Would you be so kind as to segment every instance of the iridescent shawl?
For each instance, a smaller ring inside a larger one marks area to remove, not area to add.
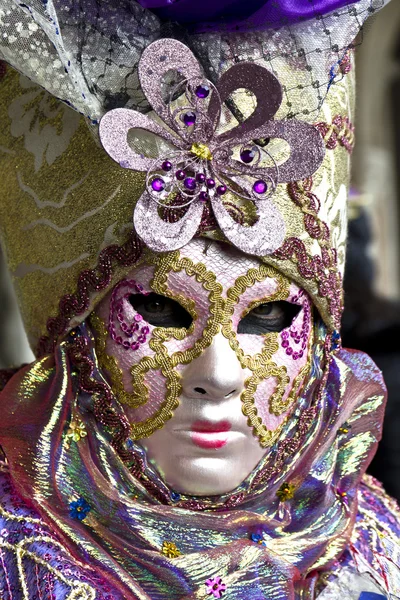
[[[2,406],[0,440],[9,462],[11,475],[18,491],[56,532],[75,558],[100,569],[109,581],[125,598],[155,599],[210,598],[206,581],[219,577],[226,587],[222,597],[227,600],[272,598],[276,600],[312,597],[318,572],[330,566],[348,546],[357,511],[357,487],[380,438],[385,396],[381,374],[367,356],[357,352],[339,349],[324,352],[320,342],[314,350],[313,373],[278,441],[253,474],[228,497],[209,499],[189,510],[189,503],[172,492],[170,502],[161,502],[130,471],[110,444],[110,433],[93,418],[91,397],[80,389],[78,372],[69,359],[70,339],[59,344],[54,353],[19,371],[0,395]],[[92,361],[92,379],[107,383],[97,369],[91,334],[83,325],[80,330]],[[79,419],[82,435],[71,436],[71,424]],[[148,477],[157,483],[157,475],[147,466]]]

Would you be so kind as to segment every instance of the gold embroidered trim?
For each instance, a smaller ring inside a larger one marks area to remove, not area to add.
[[[306,363],[294,380],[292,388],[286,400],[284,400],[281,398],[271,398],[269,403],[270,411],[274,415],[278,416],[286,412],[296,399],[301,393],[303,389],[306,378],[311,366],[311,359],[310,352]]]
[[[5,541],[0,541],[0,549],[4,548],[15,553],[16,557],[18,573],[24,600],[30,600],[29,591],[23,563],[23,559],[30,559],[37,565],[44,567],[60,581],[70,588],[71,592],[67,596],[68,600],[95,600],[97,591],[88,584],[76,579],[67,579],[61,571],[51,566],[48,561],[33,552],[28,550],[24,547],[28,544],[47,543],[57,546],[60,550],[64,550],[63,546],[56,540],[49,536],[31,536],[31,537],[23,539],[18,543],[14,545]],[[6,512],[1,508],[1,513],[14,520],[20,520],[19,518]],[[21,519],[28,521],[27,517]]]
[[[34,518],[26,516],[22,516],[14,515],[15,514],[7,512],[1,505],[0,508],[0,515],[6,519],[11,520],[18,522],[25,522],[33,524],[43,525],[43,521],[38,518]]]
[[[270,278],[277,280],[278,284],[277,290],[268,296],[254,302],[241,315],[244,316],[257,305],[264,303],[287,299],[289,295],[290,283],[285,277],[277,272],[273,267],[262,264],[257,268],[249,269],[247,274],[239,277],[227,293],[225,317],[221,333],[228,339],[231,347],[235,352],[242,367],[250,369],[253,373],[245,382],[245,389],[240,396],[243,404],[243,412],[248,418],[249,426],[253,426],[253,432],[259,439],[261,446],[268,447],[279,434],[280,428],[275,431],[268,430],[259,416],[255,405],[254,396],[259,384],[268,377],[274,377],[277,381],[277,386],[270,400],[273,404],[278,402],[283,396],[286,388],[290,380],[285,366],[279,367],[271,360],[273,355],[279,350],[278,332],[272,332],[265,335],[264,347],[261,352],[253,356],[246,355],[240,346],[233,328],[232,319],[234,309],[243,293],[257,282]]]

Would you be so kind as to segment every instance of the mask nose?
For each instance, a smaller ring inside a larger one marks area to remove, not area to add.
[[[192,361],[185,369],[182,375],[182,381],[183,395],[189,398],[195,398],[218,401],[233,396],[240,396],[244,388],[245,374],[235,353],[230,346],[228,340],[220,333],[215,336],[211,345],[206,348],[200,356]]]

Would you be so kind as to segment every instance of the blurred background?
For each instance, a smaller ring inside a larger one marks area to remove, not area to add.
[[[356,144],[353,156],[353,187],[349,204],[349,232],[348,255],[345,279],[345,309],[342,332],[343,346],[359,349],[368,353],[382,369],[389,392],[383,439],[369,472],[381,480],[389,493],[400,500],[400,1],[394,0],[367,24],[356,50],[358,89],[357,112],[355,116]],[[28,346],[9,277],[0,250],[0,369],[13,367],[33,360],[33,355]]]
[[[385,489],[400,502],[400,2],[395,0],[366,25],[361,42],[356,51],[357,96],[357,111],[355,116],[356,144],[353,155],[352,191],[349,203],[349,231],[345,277],[345,310],[342,322],[342,339],[345,347],[363,350],[371,356],[383,372],[388,391],[388,397],[383,438],[368,472],[383,482]]]

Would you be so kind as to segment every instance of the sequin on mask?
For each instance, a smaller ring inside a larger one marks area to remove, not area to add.
[[[101,365],[109,374],[113,388],[120,402],[129,407],[132,418],[133,438],[140,439],[149,436],[171,418],[180,401],[182,393],[181,379],[184,374],[185,366],[197,358],[210,345],[220,331],[228,341],[247,377],[241,397],[242,409],[261,445],[265,448],[275,441],[308,372],[312,331],[311,302],[306,294],[273,268],[224,246],[213,245],[208,253],[204,254],[204,242],[196,239],[183,250],[159,255],[148,253],[144,264],[131,271],[128,278],[145,293],[156,293],[179,302],[194,319],[189,328],[156,327],[148,323],[149,337],[134,351],[114,342],[105,324],[110,322],[110,296],[102,301],[91,320],[97,335],[97,351]],[[300,305],[300,311],[287,328],[280,332],[271,332],[261,335],[236,333],[240,320],[258,304],[283,300]],[[119,284],[124,293],[121,299],[113,293],[114,302],[121,303],[119,313],[126,323],[134,322],[137,313],[128,300],[126,287]],[[296,359],[288,351],[287,338],[296,351]]]

